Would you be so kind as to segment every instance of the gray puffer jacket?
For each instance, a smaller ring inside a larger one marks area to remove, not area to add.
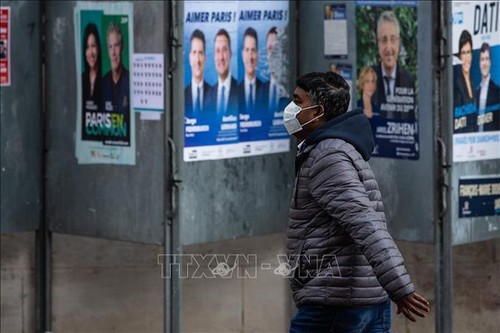
[[[335,118],[310,134],[300,148],[297,157],[297,174],[289,217],[287,248],[292,272],[290,276],[295,305],[362,306],[383,303],[388,297],[395,302],[414,292],[414,287],[404,265],[402,255],[387,230],[381,195],[373,173],[367,162],[374,146],[370,124],[360,110],[354,110]]]

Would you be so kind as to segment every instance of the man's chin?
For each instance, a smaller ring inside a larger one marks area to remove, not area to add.
[[[385,69],[391,69],[391,70],[395,67],[395,63],[393,62],[389,63],[383,63]]]

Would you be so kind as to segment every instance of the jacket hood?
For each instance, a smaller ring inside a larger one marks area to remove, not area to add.
[[[315,130],[308,136],[304,142],[305,146],[313,146],[326,139],[334,138],[341,139],[351,144],[358,151],[365,161],[369,160],[375,146],[371,126],[369,120],[363,114],[362,109],[355,109],[330,120],[321,127]]]

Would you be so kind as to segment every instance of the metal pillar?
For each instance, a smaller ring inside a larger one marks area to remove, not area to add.
[[[436,90],[434,98],[436,112],[435,116],[437,137],[439,163],[436,167],[440,170],[439,178],[440,194],[440,209],[435,225],[435,259],[436,307],[435,312],[436,318],[435,327],[437,333],[451,333],[453,329],[453,279],[452,222],[450,205],[451,201],[450,181],[451,155],[452,137],[452,129],[448,120],[453,93],[452,89],[451,64],[451,2],[443,1],[434,2],[433,12],[436,40],[435,51],[435,84]]]
[[[178,69],[177,56],[178,48],[182,46],[178,43],[178,23],[177,19],[178,11],[176,1],[167,1],[165,8],[165,13],[164,17],[168,18],[169,24],[164,26],[164,35],[167,41],[165,55],[165,62],[167,70],[165,89],[167,97],[165,103],[167,110],[165,113],[165,122],[164,143],[166,160],[165,163],[165,189],[170,195],[170,202],[166,203],[166,212],[164,242],[164,254],[177,254],[181,252],[178,248],[179,227],[178,226],[178,185],[180,181],[178,178],[177,165],[178,161],[177,148],[176,144],[173,138],[174,128],[174,110],[179,107],[175,102],[175,86],[174,82],[175,78],[174,72]],[[179,294],[180,284],[179,277],[180,263],[177,259],[172,262],[172,257],[165,255],[163,263],[164,277],[164,331],[169,333],[180,332],[180,296]]]
[[[52,302],[51,255],[52,251],[51,234],[48,223],[48,216],[46,216],[46,197],[45,193],[46,185],[46,164],[45,160],[46,146],[46,102],[45,79],[45,48],[46,10],[46,2],[40,2],[40,18],[41,26],[40,30],[41,52],[40,62],[41,74],[40,80],[41,94],[41,104],[40,108],[41,114],[41,135],[40,139],[42,143],[41,163],[40,198],[41,203],[40,216],[40,226],[35,235],[36,239],[36,321],[36,331],[42,333],[47,333],[52,331],[52,324],[51,320],[52,314]]]

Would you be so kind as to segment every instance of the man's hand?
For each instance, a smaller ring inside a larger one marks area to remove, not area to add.
[[[410,320],[413,322],[416,322],[416,320],[412,313],[420,317],[424,318],[429,311],[430,310],[429,306],[429,302],[423,297],[416,293],[414,293],[405,297],[396,303],[398,308],[397,313],[398,315],[402,313]]]

